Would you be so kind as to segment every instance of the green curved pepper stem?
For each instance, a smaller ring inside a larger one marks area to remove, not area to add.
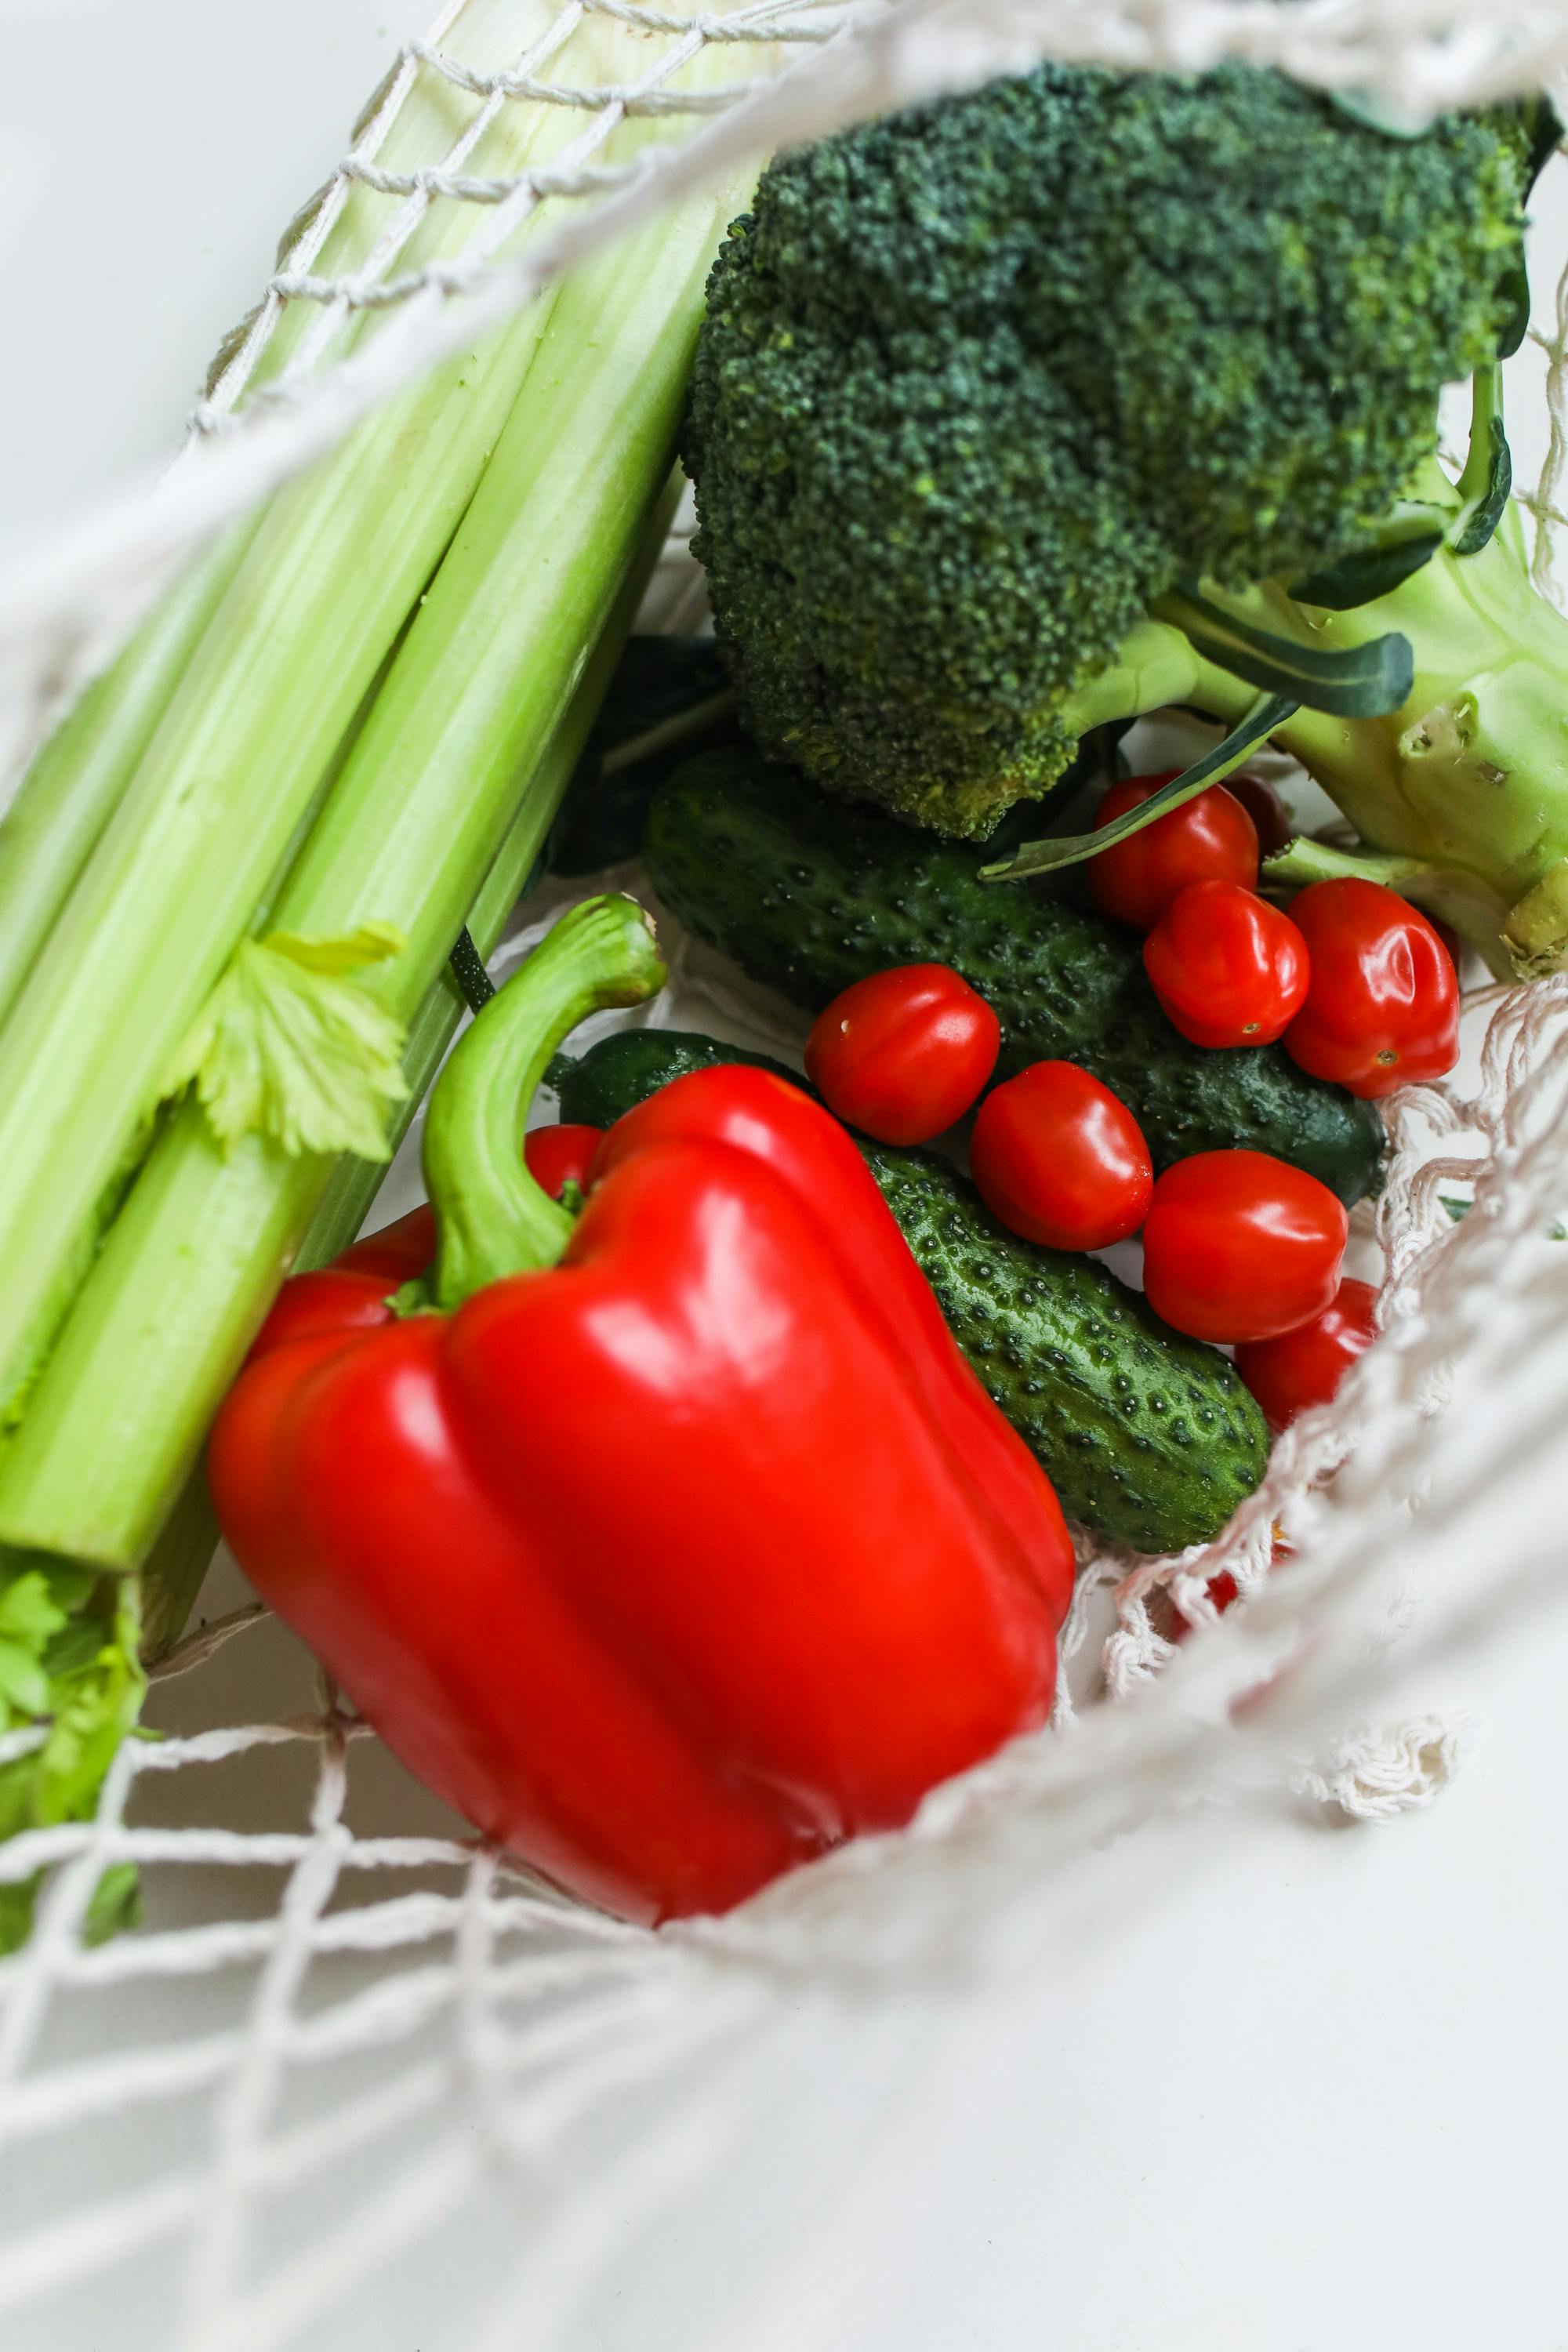
[[[437,1225],[437,1252],[426,1295],[429,1305],[448,1312],[482,1287],[513,1274],[551,1265],[562,1255],[574,1221],[528,1173],[521,1150],[527,1111],[546,1065],[563,1038],[595,1010],[638,1003],[658,992],[666,978],[649,917],[632,898],[618,895],[588,899],[563,916],[461,1037],[431,1096],[423,1151],[425,1175]]]

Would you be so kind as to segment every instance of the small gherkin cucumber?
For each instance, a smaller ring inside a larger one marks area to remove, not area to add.
[[[1067,1058],[1093,1072],[1129,1105],[1146,1135],[1157,1169],[1200,1151],[1243,1147],[1270,1153],[1314,1174],[1350,1205],[1378,1185],[1384,1136],[1375,1108],[1300,1071],[1277,1046],[1212,1051],[1188,1044],[1163,1014],[1144,971],[1138,940],[1054,888],[981,882],[977,870],[990,853],[910,830],[879,814],[820,794],[801,779],[746,750],[713,751],[685,764],[653,795],[643,854],[658,894],[688,928],[728,953],[748,975],[815,1012],[863,975],[890,966],[937,959],[956,968],[993,1006],[1003,1026],[1002,1076],[1040,1059]]]
[[[1168,1328],[1142,1297],[1094,1260],[1044,1249],[1016,1237],[993,1220],[973,1186],[943,1158],[856,1139],[961,1347],[988,1391],[1046,1468],[1070,1518],[1143,1551],[1172,1551],[1213,1537],[1262,1476],[1269,1442],[1258,1407],[1226,1357]],[[799,1076],[769,1058],[688,1033],[631,1028],[603,1038],[578,1059],[558,1055],[546,1074],[565,1119],[605,1127],[662,1086],[694,1070],[736,1060],[771,1068],[801,1086]]]

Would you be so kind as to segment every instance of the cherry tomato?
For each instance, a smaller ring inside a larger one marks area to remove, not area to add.
[[[943,1131],[969,1109],[992,1075],[1000,1045],[1000,1024],[989,1005],[952,968],[934,962],[897,967],[868,976],[844,991],[819,1016],[810,1033],[804,1055],[808,1075],[837,1117],[883,1141],[897,1145],[918,1144]]]
[[[1242,804],[1252,820],[1258,835],[1260,856],[1266,858],[1285,847],[1300,829],[1275,786],[1261,778],[1245,772],[1229,776],[1223,788]]]
[[[1239,1596],[1239,1589],[1232,1571],[1221,1570],[1209,1580],[1205,1588],[1206,1598],[1217,1614],[1222,1614],[1232,1606]],[[1186,1639],[1199,1620],[1190,1617],[1173,1602],[1170,1638],[1178,1643]]]
[[[1066,1061],[1035,1063],[989,1094],[977,1114],[970,1159],[974,1181],[992,1213],[1014,1232],[1047,1246],[1074,1251],[1103,1248],[1137,1232],[1146,1213],[1153,1184],[1150,1150],[1134,1118],[1120,1099],[1090,1074]]]
[[[1291,917],[1307,940],[1312,971],[1306,1002],[1283,1038],[1287,1052],[1309,1074],[1341,1083],[1358,1097],[1379,1098],[1405,1085],[1440,1076],[1453,1067],[1458,1054],[1458,982],[1452,960],[1430,922],[1416,908],[1384,887],[1356,877],[1313,884],[1292,901]]]
[[[585,1192],[589,1170],[604,1129],[586,1124],[563,1123],[531,1129],[524,1138],[524,1160],[530,1173],[546,1192],[558,1201],[569,1182]]]
[[[1321,1315],[1281,1336],[1237,1347],[1236,1360],[1238,1371],[1258,1402],[1271,1430],[1278,1433],[1306,1410],[1330,1402],[1347,1372],[1375,1338],[1376,1287],[1349,1277],[1342,1282],[1332,1301]]]
[[[1157,1179],[1144,1228],[1144,1286],[1150,1304],[1167,1322],[1194,1337],[1219,1343],[1272,1339],[1318,1316],[1329,1306],[1338,1286],[1348,1231],[1346,1209],[1328,1188],[1310,1175],[1267,1154],[1240,1150],[1205,1152],[1176,1163]]]
[[[383,1276],[395,1286],[423,1273],[435,1255],[437,1237],[434,1210],[426,1202],[359,1241],[333,1259],[332,1269]],[[287,1298],[290,1286],[286,1286],[279,1298]]]
[[[1169,903],[1143,943],[1143,962],[1161,1005],[1177,1030],[1194,1044],[1214,1048],[1271,1044],[1282,1034],[1308,996],[1310,965],[1306,943],[1291,919],[1239,884],[1214,879],[1190,886]]]
[[[1250,815],[1224,786],[1212,786],[1128,839],[1088,859],[1087,871],[1091,896],[1101,911],[1142,931],[1149,931],[1171,900],[1187,886],[1207,879],[1225,879],[1253,888],[1258,879],[1258,837]],[[1142,803],[1179,772],[1131,780],[1111,786],[1096,817],[1096,830]]]

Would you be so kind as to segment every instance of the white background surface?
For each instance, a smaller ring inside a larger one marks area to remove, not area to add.
[[[798,2352],[1359,2352],[1420,2346],[1423,2352],[1566,2352],[1568,2308],[1562,2263],[1568,1864],[1561,1795],[1568,1625],[1557,1617],[1535,1642],[1422,1699],[1465,1706],[1477,1726],[1467,1769],[1434,1811],[1381,1831],[1331,1831],[1302,1817],[1226,1826],[1197,1868],[1184,1847],[1145,1837],[1107,1863],[1123,1886],[1161,1874],[1160,1901],[1051,1986],[1020,1994],[1000,2077],[964,2118],[920,2074],[927,2026],[912,2010],[876,2028],[884,2099],[907,2098],[936,2156],[929,2210],[867,2218],[866,2309],[818,2312]],[[211,346],[255,296],[279,226],[322,176],[416,0],[270,0],[264,9],[195,0],[0,0],[0,195],[5,363],[0,373],[0,557],[172,446]],[[835,2093],[831,2052],[777,2135],[740,2169],[720,2210],[697,2202],[619,2262],[583,2320],[581,2352],[689,2352],[733,2280],[765,2260],[792,2265],[801,2232],[868,2183],[851,2153],[870,2092]],[[459,2228],[443,2261],[393,2273],[334,2321],[337,2352],[458,2352],[468,2344],[464,2266],[483,2238]],[[98,2352],[110,2315],[74,2305],[6,2329],[8,2352]],[[111,2318],[117,2352],[165,2341],[156,2273]],[[234,1706],[268,1711],[244,1678],[267,1673],[230,1654]],[[728,2352],[755,2352],[766,2335],[766,2299]]]

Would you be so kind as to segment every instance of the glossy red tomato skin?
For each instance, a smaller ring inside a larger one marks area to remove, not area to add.
[[[980,1107],[970,1148],[973,1179],[993,1213],[1014,1233],[1047,1246],[1078,1252],[1105,1247],[1135,1233],[1144,1220],[1154,1182],[1149,1148],[1134,1118],[1118,1097],[1089,1073],[1066,1061],[1037,1062],[994,1090]]]
[[[1338,1288],[1348,1231],[1345,1207],[1318,1179],[1268,1155],[1247,1150],[1223,1150],[1196,1155],[1173,1165],[1157,1179],[1144,1228],[1144,1286],[1151,1307],[1175,1328],[1195,1338],[1224,1344],[1273,1339],[1324,1312]]]
[[[1376,1286],[1353,1278],[1345,1278],[1327,1308],[1315,1318],[1279,1337],[1237,1347],[1237,1368],[1262,1411],[1271,1431],[1278,1434],[1306,1410],[1329,1402],[1350,1370],[1376,1338]]]
[[[530,1174],[552,1198],[559,1200],[569,1182],[585,1193],[590,1168],[605,1129],[586,1124],[560,1123],[530,1129],[524,1139],[524,1160]]]
[[[1454,961],[1431,924],[1420,911],[1383,886],[1352,876],[1311,885],[1292,902],[1290,916],[1306,938],[1311,961],[1311,981],[1304,1005],[1284,1035],[1285,1050],[1309,1074],[1337,1082],[1360,1097],[1379,1098],[1404,1086],[1443,1076],[1458,1060],[1459,997]]]
[[[1219,1048],[1273,1044],[1300,1011],[1309,991],[1310,961],[1306,941],[1289,917],[1239,884],[1217,880],[1191,885],[1169,903],[1143,944],[1143,962],[1163,1010],[1184,1038],[1204,1047]]]
[[[1246,772],[1226,777],[1224,789],[1241,803],[1252,820],[1258,835],[1260,857],[1266,858],[1283,849],[1299,830],[1291,814],[1274,785],[1263,779]]]
[[[889,968],[854,983],[830,1003],[813,1024],[805,1055],[806,1072],[836,1117],[883,1142],[902,1146],[921,1143],[944,1131],[969,1110],[993,1074],[1000,1045],[1000,1026],[994,1010],[956,971],[939,962]]]
[[[1239,1598],[1239,1589],[1232,1571],[1223,1570],[1209,1580],[1205,1588],[1205,1598],[1217,1614],[1224,1614]],[[1185,1640],[1196,1625],[1206,1621],[1189,1616],[1173,1602],[1169,1638],[1177,1644]]]
[[[1088,859],[1086,869],[1091,896],[1100,911],[1144,933],[1151,929],[1171,900],[1184,888],[1203,880],[1224,879],[1253,888],[1258,878],[1258,837],[1250,815],[1223,786],[1213,786],[1128,839]],[[1178,772],[1129,780],[1111,786],[1096,817],[1096,830],[1145,802]]]

